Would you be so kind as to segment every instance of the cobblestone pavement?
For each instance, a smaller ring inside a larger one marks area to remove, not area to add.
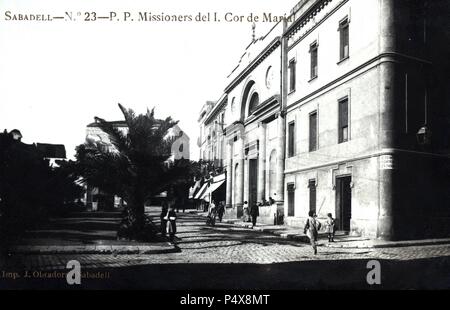
[[[290,275],[288,266],[292,266],[292,270],[308,265],[315,264],[321,273],[325,273],[332,269],[331,265],[342,264],[341,272],[346,269],[350,272],[357,270],[365,275],[367,271],[366,263],[373,259],[385,261],[386,269],[403,274],[405,268],[435,268],[436,270],[422,270],[422,272],[433,274],[447,274],[450,280],[450,245],[411,246],[411,247],[373,249],[331,248],[325,246],[326,240],[319,241],[318,255],[313,255],[309,245],[281,238],[270,234],[219,223],[214,227],[205,226],[204,218],[194,214],[180,213],[177,225],[177,244],[181,251],[177,253],[147,255],[143,254],[119,255],[92,254],[88,255],[19,255],[10,257],[4,261],[0,270],[65,270],[67,262],[74,259],[79,261],[84,270],[126,270],[126,268],[153,268],[153,274],[158,275],[158,270],[162,272],[171,266],[184,266],[184,270],[191,270],[195,266],[214,266],[214,270],[222,270],[225,278],[229,274],[239,273],[239,266],[252,266],[256,268],[267,270],[275,270],[283,265],[286,269],[274,271],[273,277],[281,276],[289,279]],[[444,278],[439,281],[441,286],[450,286],[449,282]],[[414,261],[418,264],[431,263],[426,266],[410,266]],[[276,288],[276,280],[272,286],[261,284],[265,287]],[[189,275],[194,284],[195,273]],[[348,284],[356,285],[354,280],[349,280]],[[424,281],[420,277],[418,286]],[[190,281],[183,279],[187,286]],[[320,276],[320,284],[325,280]],[[200,279],[208,275],[199,275]],[[249,274],[249,282],[253,275]],[[123,275],[118,278],[123,279]],[[201,286],[201,282],[196,284]]]

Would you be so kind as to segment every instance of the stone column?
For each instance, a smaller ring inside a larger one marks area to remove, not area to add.
[[[277,196],[273,197],[276,201],[280,212],[282,212],[284,208],[284,179],[285,157],[285,140],[286,138],[285,117],[287,105],[288,89],[288,41],[287,36],[283,36],[281,40],[281,79],[280,92],[281,94],[280,111],[277,116],[278,137],[276,175],[276,190]],[[283,32],[285,32],[287,28],[287,20],[283,20]]]
[[[244,199],[244,148],[243,137],[240,137],[238,143],[235,144],[238,149],[238,155],[239,153],[237,160],[238,168],[236,180],[235,179],[236,184],[236,188],[237,192],[235,198],[236,196],[236,201],[237,215],[239,218],[242,214],[242,210]]]
[[[396,65],[396,60],[390,53],[396,52],[396,35],[394,5],[395,0],[380,0],[381,17],[380,34],[380,54],[385,54],[379,67],[379,85],[380,103],[379,112],[380,123],[378,138],[379,136],[379,149],[383,150],[395,148],[395,106],[397,95],[396,75],[398,69]],[[395,205],[394,196],[394,183],[396,171],[393,166],[386,165],[385,162],[394,160],[391,154],[379,157],[379,191],[380,195],[378,221],[378,228],[377,237],[387,240],[391,240],[395,239],[394,222],[394,209]]]
[[[277,119],[278,133],[277,161],[276,176],[276,191],[277,195],[276,198],[274,197],[278,204],[284,203],[284,184],[285,152],[285,140],[286,136],[285,127],[285,120],[284,113],[280,112]]]
[[[233,182],[232,178],[233,172],[233,147],[231,142],[230,141],[226,141],[227,166],[226,181],[226,208],[228,208],[232,207],[232,200],[233,186],[232,188]]]
[[[244,158],[244,168],[243,187],[243,200],[249,202],[249,162],[248,158]]]
[[[262,202],[265,197],[265,179],[266,151],[266,125],[261,122],[257,125],[259,125],[259,154],[258,161],[259,159],[258,166],[258,191],[257,198],[259,202]]]

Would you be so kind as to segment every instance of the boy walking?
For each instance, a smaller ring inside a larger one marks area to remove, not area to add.
[[[328,242],[334,242],[335,228],[335,218],[334,220],[331,213],[328,213],[327,215],[326,226],[326,230],[328,237]]]
[[[308,236],[315,255],[317,254],[317,247],[318,231],[320,230],[321,226],[320,222],[316,219],[316,215],[313,211],[309,211],[308,215],[309,215],[304,228],[304,233]]]

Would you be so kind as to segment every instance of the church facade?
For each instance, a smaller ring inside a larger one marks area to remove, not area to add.
[[[285,225],[302,228],[309,211],[317,213],[320,221],[330,213],[337,219],[338,229],[352,234],[385,239],[403,239],[421,237],[444,231],[449,219],[446,169],[448,158],[449,95],[447,90],[448,46],[440,42],[450,39],[440,37],[438,28],[449,22],[440,17],[448,7],[444,2],[377,0],[302,0],[291,12],[289,18],[277,24],[263,37],[253,39],[237,67],[232,72],[221,98],[199,121],[203,129],[215,123],[220,125],[221,145],[217,149],[214,142],[209,143],[226,168],[226,216],[236,218],[242,217],[244,201],[251,205],[260,203],[261,221],[272,224],[281,213]],[[264,201],[274,201],[266,207]]]

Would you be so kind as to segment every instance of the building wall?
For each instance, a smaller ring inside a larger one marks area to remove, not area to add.
[[[450,212],[443,201],[449,201],[445,168],[450,165],[441,148],[449,143],[440,131],[431,146],[420,144],[416,133],[425,125],[441,131],[443,123],[448,124],[448,90],[444,90],[448,78],[442,73],[449,67],[448,50],[436,35],[437,25],[446,24],[437,12],[450,9],[445,1],[427,2],[411,0],[325,0],[301,2],[303,6],[295,16],[305,22],[287,21],[287,31],[275,27],[265,40],[258,40],[248,47],[239,65],[230,76],[229,81],[233,81],[275,37],[283,35],[282,44],[260,63],[239,84],[227,88],[228,104],[225,111],[228,125],[241,120],[243,126],[241,134],[227,133],[232,159],[227,165],[232,208],[228,215],[234,217],[242,215],[236,207],[249,198],[249,158],[263,158],[265,198],[280,196],[286,224],[302,228],[310,206],[310,180],[315,180],[316,208],[319,218],[325,219],[327,212],[336,215],[337,178],[350,175],[351,207],[350,231],[355,234],[384,239],[405,239],[424,236],[437,230],[444,231],[445,223],[450,222]],[[249,117],[246,91],[258,92],[261,102],[280,94],[280,104],[269,112]],[[342,97],[348,99],[349,141],[339,143],[339,101]],[[339,24],[345,19],[349,20],[349,57],[340,61],[340,39]],[[317,137],[317,150],[309,151],[309,114],[314,111],[318,114]],[[296,76],[295,91],[285,93],[289,81],[289,72],[286,68],[290,60],[296,60]],[[311,79],[311,61],[310,46],[315,42],[318,47],[318,76]],[[288,125],[295,121],[294,155],[290,157]],[[245,154],[245,147],[263,138],[264,146]],[[268,66],[274,69],[275,75],[269,88],[264,84]],[[289,215],[289,191],[294,184],[294,215]],[[264,208],[262,221],[270,223],[273,210]],[[316,10],[312,16],[301,16],[310,9]]]
[[[296,91],[288,95],[287,104],[289,106],[306,97],[332,82],[365,63],[379,54],[380,9],[378,0],[347,0],[343,1],[333,0],[313,19],[297,32],[293,37],[288,40],[289,49],[288,54],[288,61],[296,58],[297,68]],[[349,18],[349,40],[350,58],[340,63],[339,56],[339,22],[346,17]],[[318,44],[318,77],[310,81],[310,46],[315,40]]]

